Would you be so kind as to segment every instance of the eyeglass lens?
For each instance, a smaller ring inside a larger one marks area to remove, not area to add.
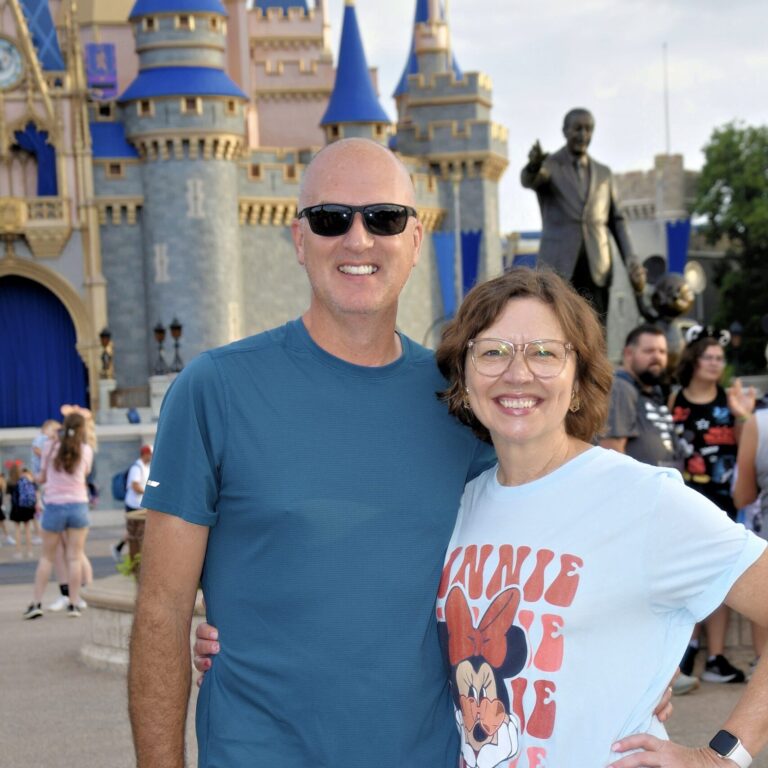
[[[375,204],[364,206],[350,206],[338,204],[324,204],[303,209],[299,214],[299,218],[306,216],[312,232],[320,236],[333,237],[343,235],[351,228],[355,213],[360,211],[365,226],[370,234],[382,236],[398,235],[404,231],[409,216],[416,216],[416,211],[411,207],[395,204]]]
[[[568,348],[564,342],[553,340],[534,340],[522,345],[517,345],[497,339],[476,339],[471,342],[471,357],[477,371],[483,375],[494,376],[504,373],[515,358],[517,350],[521,350],[526,364],[531,373],[541,378],[555,377],[564,369],[567,357]]]

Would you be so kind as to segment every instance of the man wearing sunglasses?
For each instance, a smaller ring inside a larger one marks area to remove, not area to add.
[[[199,766],[262,766],[446,767],[456,765],[458,742],[434,620],[434,602],[443,558],[464,484],[491,463],[490,450],[450,416],[434,394],[444,386],[430,352],[396,331],[397,300],[418,260],[423,235],[409,173],[388,149],[367,140],[349,139],[325,147],[305,170],[292,236],[299,263],[306,270],[311,290],[310,306],[302,317],[284,326],[200,355],[177,377],[164,403],[144,502],[148,510],[129,674],[130,711],[139,768],[180,768],[183,764],[185,715],[190,687],[189,628],[198,581],[202,578],[208,620],[217,627],[222,647],[199,692],[197,718]]]

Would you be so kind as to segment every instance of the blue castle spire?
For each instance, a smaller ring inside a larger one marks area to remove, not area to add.
[[[334,88],[326,111],[320,123],[321,127],[342,123],[390,124],[390,119],[380,104],[371,80],[356,16],[354,0],[345,0],[345,6],[338,64]]]
[[[412,36],[407,62],[397,86],[392,96],[396,98],[408,90],[408,76],[419,73],[419,67],[418,60],[415,49],[415,26],[421,23],[427,23],[429,20],[429,9],[428,0],[417,0],[414,21],[414,32]],[[462,72],[454,55],[452,57],[452,67],[457,80],[462,79]],[[445,16],[441,3],[440,10],[440,18],[444,20]]]

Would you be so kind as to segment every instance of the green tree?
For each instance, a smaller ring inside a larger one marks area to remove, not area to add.
[[[744,342],[740,362],[745,372],[760,372],[766,369],[764,350],[768,338],[761,325],[762,318],[768,314],[768,126],[753,127],[733,122],[715,129],[705,149],[705,163],[699,179],[695,213],[706,218],[704,232],[709,243],[726,242],[727,255],[720,277],[720,305],[714,321],[718,327],[727,327],[735,320],[744,326]]]

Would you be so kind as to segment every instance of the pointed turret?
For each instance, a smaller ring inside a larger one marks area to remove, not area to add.
[[[408,90],[408,77],[425,71],[425,67],[420,65],[420,55],[424,60],[428,52],[438,54],[439,68],[430,67],[428,71],[447,71],[447,61],[446,57],[450,57],[451,67],[457,80],[462,79],[462,73],[454,56],[450,54],[449,39],[447,35],[447,26],[444,12],[440,4],[431,0],[417,0],[414,18],[414,26],[408,59],[393,96],[396,100]],[[444,30],[444,39],[437,50],[428,51],[429,29],[441,25]]]
[[[357,20],[354,0],[345,0],[344,16],[335,84],[327,109],[320,123],[325,130],[327,143],[346,137],[361,137],[370,138],[385,144],[388,137],[389,118],[379,102],[367,63]]]

